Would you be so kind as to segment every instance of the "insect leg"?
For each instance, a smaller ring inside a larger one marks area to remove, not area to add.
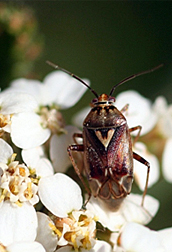
[[[144,158],[137,154],[138,153],[133,152],[133,158],[140,162],[141,163],[147,166],[147,174],[145,188],[143,193],[141,206],[143,206],[144,202],[144,200],[147,190],[149,177],[150,169],[150,163],[144,159]]]
[[[122,113],[126,112],[128,110],[129,104],[127,104],[119,111]]]
[[[77,174],[89,196],[88,199],[84,205],[86,205],[86,204],[89,200],[91,196],[91,192],[87,185],[86,184],[82,176],[78,167],[72,154],[73,151],[78,152],[83,152],[84,150],[84,146],[81,144],[76,144],[68,146],[67,150],[68,152],[69,157],[74,168],[76,173]]]
[[[77,163],[79,168],[77,169],[80,170],[80,172],[81,174],[84,168],[83,155],[83,151],[78,151],[79,153],[79,155],[77,155]],[[83,142],[83,134],[81,133],[74,133],[73,136],[74,143],[77,145],[81,145]],[[80,139],[82,141],[77,141]]]
[[[133,144],[134,145],[138,140],[139,139],[142,127],[143,126],[138,125],[138,126],[133,127],[129,129],[130,133],[136,130],[138,130],[138,133],[134,139]]]

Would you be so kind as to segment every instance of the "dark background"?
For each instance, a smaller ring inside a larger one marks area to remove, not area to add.
[[[169,102],[172,102],[172,22],[172,2],[160,2],[134,1],[132,2],[110,1],[28,1],[24,3],[34,8],[39,24],[40,31],[45,35],[45,45],[43,54],[36,66],[37,71],[45,75],[52,70],[52,69],[44,63],[47,59],[61,66],[82,77],[90,78],[92,87],[99,93],[105,92],[109,93],[112,86],[131,74],[146,70],[163,63],[164,67],[156,72],[138,78],[118,88],[115,95],[123,90],[134,89],[139,91],[143,95],[153,100],[159,95],[165,95]],[[79,107],[86,106],[94,96],[88,92],[80,102]],[[77,105],[72,110],[73,113],[78,110]]]
[[[150,69],[164,62],[164,67],[153,73],[139,77],[123,85],[117,89],[115,95],[122,91],[132,89],[136,90],[153,101],[158,95],[163,95],[167,98],[168,102],[172,103],[172,2],[158,1],[21,1],[13,1],[13,4],[21,6],[29,6],[33,9],[38,20],[40,32],[44,35],[45,44],[42,56],[36,64],[34,70],[40,73],[42,78],[48,73],[52,71],[51,67],[45,64],[45,60],[49,60],[57,64],[82,77],[88,77],[91,81],[91,85],[99,94],[103,92],[109,92],[112,86],[131,74]],[[159,213],[150,225],[151,228],[156,229],[172,226],[171,213],[172,215],[172,197],[171,195],[172,185],[167,183],[162,180],[147,192],[157,197],[162,203]],[[67,121],[70,122],[69,114],[74,113],[84,106],[87,106],[93,97],[88,91],[78,104],[64,113]]]

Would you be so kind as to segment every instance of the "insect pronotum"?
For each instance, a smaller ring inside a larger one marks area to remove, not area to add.
[[[147,166],[147,175],[141,205],[143,206],[145,197],[147,190],[149,177],[150,165],[143,157],[132,151],[132,143],[130,133],[138,129],[138,133],[135,138],[134,142],[138,140],[141,130],[141,126],[139,125],[135,127],[129,128],[126,119],[123,114],[128,108],[128,104],[124,106],[122,110],[120,111],[114,106],[115,98],[111,96],[116,88],[126,82],[137,77],[154,71],[163,66],[161,65],[146,71],[131,75],[112,87],[109,95],[105,94],[98,95],[91,87],[76,75],[48,61],[47,63],[57,69],[61,70],[75,78],[88,88],[93,93],[96,98],[92,99],[91,106],[92,108],[86,117],[83,123],[83,133],[81,134],[75,133],[73,137],[76,143],[69,146],[67,150],[72,164],[76,172],[83,184],[90,197],[92,195],[100,200],[106,207],[112,211],[117,211],[125,197],[131,192],[133,177],[133,158]],[[84,161],[84,171],[87,177],[88,185],[85,182],[72,154],[74,152],[82,152]],[[77,138],[83,138],[83,144],[77,144]]]

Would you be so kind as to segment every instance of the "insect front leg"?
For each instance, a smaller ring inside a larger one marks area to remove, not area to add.
[[[91,196],[91,192],[84,180],[76,163],[74,158],[72,154],[73,150],[75,152],[83,152],[84,150],[84,145],[80,144],[76,144],[68,146],[67,150],[68,152],[69,157],[74,168],[76,173],[77,174],[89,196],[88,199],[84,205],[86,205],[89,200]],[[77,132],[74,137],[77,136],[78,138],[78,136]],[[82,135],[81,133],[80,136]]]
[[[133,158],[140,162],[141,163],[147,166],[147,174],[145,188],[143,193],[141,206],[143,206],[144,202],[144,200],[147,190],[149,177],[150,169],[150,163],[144,159],[144,158],[137,154],[138,153],[133,152]]]

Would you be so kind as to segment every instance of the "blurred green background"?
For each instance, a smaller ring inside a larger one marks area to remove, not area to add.
[[[36,31],[35,41],[40,39],[41,53],[38,58],[27,61],[28,65],[23,63],[26,59],[20,59],[21,64],[30,70],[29,75],[26,69],[23,71],[17,70],[22,74],[17,76],[30,76],[42,79],[47,74],[54,70],[44,62],[49,60],[82,77],[86,77],[90,79],[91,85],[99,94],[103,92],[109,93],[112,86],[131,74],[150,69],[164,62],[164,67],[153,73],[139,77],[123,85],[117,89],[115,95],[122,91],[132,89],[136,90],[153,101],[158,95],[164,95],[171,104],[172,102],[172,1],[162,1],[6,1],[5,3],[10,7],[24,8],[29,7],[37,20]],[[149,226],[154,229],[158,229],[172,225],[172,185],[162,180],[147,192],[157,197],[161,202],[161,207],[159,213]],[[9,69],[16,60],[13,58],[11,65],[5,62],[8,61],[10,52],[4,50],[6,42],[1,44],[1,73],[7,73],[5,79],[1,78],[1,87],[8,85],[9,81],[14,78],[16,72],[11,74]],[[81,100],[72,108],[64,112],[67,123],[72,118],[68,116],[76,112],[81,108],[88,105],[94,96],[88,91]]]

